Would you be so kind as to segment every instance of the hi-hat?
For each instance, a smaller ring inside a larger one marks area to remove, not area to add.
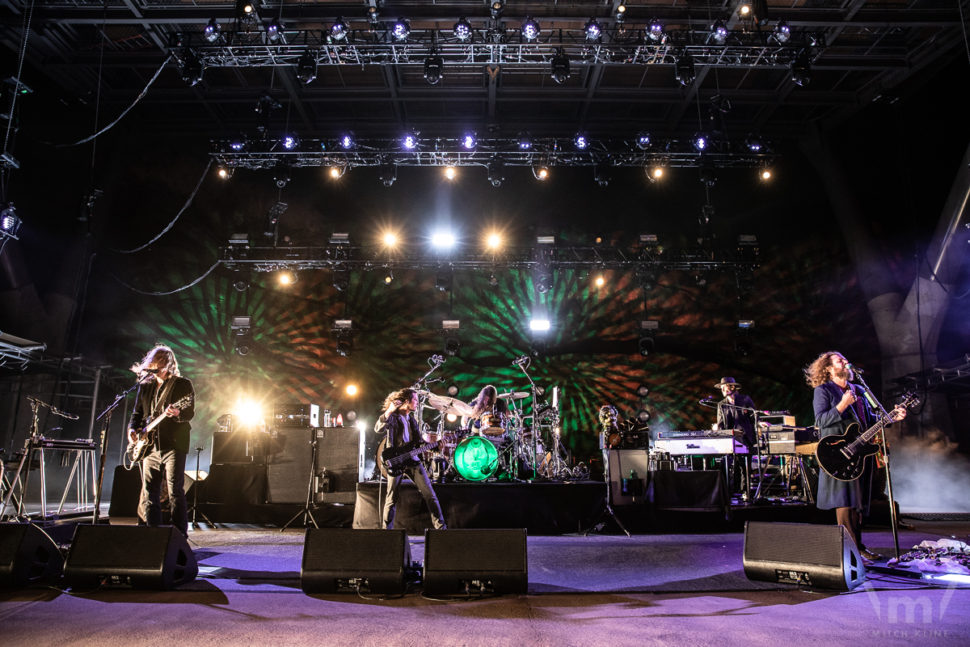
[[[529,393],[527,392],[517,391],[519,392],[513,392],[498,394],[497,398],[506,399],[513,399],[511,400],[523,399],[529,397]]]
[[[469,416],[473,415],[474,411],[472,407],[466,403],[456,398],[428,393],[427,404],[433,408],[446,414],[451,414],[459,416]]]

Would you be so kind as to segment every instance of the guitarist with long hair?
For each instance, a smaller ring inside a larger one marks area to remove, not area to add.
[[[383,404],[384,411],[375,423],[375,432],[386,434],[386,447],[390,449],[419,444],[421,440],[419,425],[413,413],[418,407],[418,394],[414,389],[406,388],[389,393]],[[406,475],[415,484],[425,501],[430,512],[433,526],[437,529],[445,529],[446,525],[436,494],[423,464],[415,459],[409,463],[395,475],[388,473],[388,487],[382,515],[383,527],[389,529],[393,528],[398,491],[402,478]]]
[[[190,442],[190,421],[194,415],[194,392],[192,384],[188,379],[181,377],[174,353],[168,346],[157,345],[148,352],[141,361],[131,367],[141,381],[135,400],[134,409],[128,426],[129,438],[129,454],[136,452],[143,457],[142,488],[139,504],[139,515],[152,527],[161,525],[160,492],[163,480],[168,488],[172,524],[187,537],[187,507],[184,489],[185,464]]]
[[[820,437],[842,434],[849,423],[856,423],[863,429],[870,428],[879,418],[871,409],[861,388],[849,381],[855,378],[850,364],[840,352],[827,351],[816,358],[804,371],[806,381],[814,390],[813,402],[816,426]],[[868,507],[871,494],[872,467],[867,465],[861,477],[850,480],[839,480],[820,469],[816,501],[818,509],[835,509],[837,523],[845,527],[856,543],[863,558],[868,561],[879,559],[879,555],[868,550],[862,542],[861,527],[863,510]],[[906,416],[905,408],[897,408],[893,412],[893,419],[899,420]]]

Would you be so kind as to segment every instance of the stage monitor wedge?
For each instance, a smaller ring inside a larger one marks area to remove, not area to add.
[[[184,536],[173,527],[161,527],[93,525],[78,525],[64,568],[64,580],[72,589],[87,590],[105,586],[129,586],[135,588],[166,590],[194,581],[198,573],[198,564]]]
[[[452,595],[490,593],[499,594],[526,594],[528,587],[527,549],[527,532],[525,528],[511,529],[473,529],[427,530],[425,536],[425,559],[423,581],[424,593],[431,595]]]
[[[746,523],[743,552],[743,569],[749,580],[792,584],[806,587],[844,591],[853,589],[865,581],[865,568],[857,546],[842,526],[795,523],[774,523],[750,521]]]
[[[411,554],[405,530],[372,530],[341,528],[307,528],[301,567],[301,588],[306,593],[350,593],[403,594],[406,589],[406,570],[410,566]]]
[[[51,583],[60,576],[63,566],[63,558],[58,547],[50,537],[32,524],[22,523],[1,523],[0,528],[0,588],[21,588],[32,584],[44,582]]]

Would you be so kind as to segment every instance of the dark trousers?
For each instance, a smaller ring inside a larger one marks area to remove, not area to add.
[[[146,520],[148,526],[155,527],[161,525],[162,518],[160,500],[160,492],[163,482],[167,485],[172,523],[182,534],[187,536],[187,506],[184,488],[185,468],[187,454],[174,450],[161,451],[154,449],[143,460],[143,481],[139,507],[139,515]]]
[[[441,529],[446,527],[440,505],[424,466],[420,464],[406,469],[404,474],[390,477],[383,510],[383,527],[389,529],[393,528],[398,492],[401,481],[405,475],[415,484],[425,501],[431,515],[432,522],[434,529]]]

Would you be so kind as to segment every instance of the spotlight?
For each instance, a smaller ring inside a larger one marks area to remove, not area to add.
[[[431,238],[431,243],[433,247],[443,250],[448,250],[453,248],[456,243],[456,238],[452,232],[445,230],[437,230],[432,233]]]
[[[651,138],[650,133],[643,131],[637,135],[636,140],[636,144],[639,149],[644,150],[649,149],[651,142]]]
[[[461,342],[459,338],[454,336],[449,336],[445,338],[444,351],[448,356],[454,356],[458,354],[461,348]]]
[[[517,143],[519,150],[526,151],[532,149],[533,145],[533,141],[531,135],[527,132],[520,132],[517,136]]]
[[[284,26],[278,18],[274,18],[266,25],[266,31],[269,42],[274,43],[280,40],[280,39],[283,34]]]
[[[465,17],[460,17],[458,21],[454,24],[453,29],[454,36],[461,42],[467,42],[471,40],[473,32],[470,24]]]
[[[573,141],[574,147],[578,150],[582,151],[587,149],[589,145],[589,141],[587,135],[581,132],[574,135]]]
[[[211,18],[203,30],[203,34],[206,41],[210,43],[214,43],[221,37],[221,27],[216,18]]]
[[[647,424],[650,418],[650,414],[648,410],[644,409],[641,409],[636,413],[637,421],[643,424]]]
[[[0,212],[0,238],[4,239],[11,238],[17,240],[17,233],[21,226],[22,222],[16,213],[16,208],[12,202],[6,204]]]
[[[234,152],[241,152],[246,149],[247,143],[245,136],[241,136],[230,140],[229,145],[230,150]]]
[[[455,166],[450,165],[445,167],[443,172],[444,176],[447,180],[452,181],[456,179],[457,175],[457,170]]]
[[[710,32],[710,37],[718,44],[724,44],[728,37],[729,32],[723,21],[717,19],[712,26]]]
[[[541,29],[539,23],[530,16],[528,16],[521,26],[521,36],[527,41],[531,41],[535,40],[539,37]]]
[[[293,133],[288,133],[281,136],[280,142],[283,148],[288,151],[296,150],[299,146],[300,140],[297,134]]]
[[[611,179],[608,169],[606,167],[598,166],[594,166],[594,180],[597,185],[604,188],[608,186]]]
[[[204,70],[203,64],[192,50],[186,49],[185,48],[180,66],[181,77],[183,81],[193,87],[202,81]]]
[[[245,428],[251,428],[261,426],[264,421],[262,407],[260,403],[253,400],[247,399],[240,397],[234,406],[232,414],[234,422]]]
[[[382,164],[379,170],[379,178],[385,187],[389,187],[393,185],[397,178],[397,166],[393,164]]]
[[[429,85],[437,85],[441,80],[443,76],[443,69],[444,63],[443,58],[439,55],[435,49],[432,49],[430,54],[425,61],[424,66],[424,78]]]
[[[535,317],[530,320],[530,330],[534,332],[545,332],[549,331],[551,327],[551,322],[546,318],[539,317]]]
[[[226,180],[232,177],[232,169],[221,165],[217,166],[217,176],[221,179]]]
[[[760,181],[767,182],[771,180],[773,176],[773,173],[770,167],[766,166],[762,166],[759,170],[758,174]]]
[[[353,397],[359,394],[359,390],[357,385],[353,383],[350,383],[345,386],[345,392],[348,396]],[[350,419],[350,414],[348,411],[348,419]],[[356,411],[354,414],[354,418],[356,418]]]
[[[753,135],[749,135],[745,141],[745,145],[749,152],[758,153],[762,151],[763,145],[761,141],[757,136]]]
[[[408,39],[410,32],[410,24],[408,20],[402,17],[396,20],[392,26],[391,31],[392,37],[397,41],[402,42]]]
[[[487,177],[490,184],[494,187],[499,187],[505,181],[505,164],[501,160],[493,159],[487,164]]]
[[[369,22],[372,26],[376,26],[379,22],[380,14],[379,10],[377,6],[372,5],[368,7],[367,12],[367,17]]]
[[[236,6],[238,17],[248,20],[254,18],[256,14],[256,9],[253,0],[237,0]]]
[[[501,249],[503,242],[502,235],[496,231],[491,231],[486,235],[485,242],[485,246],[489,251],[496,252]]]
[[[544,266],[540,266],[535,269],[534,276],[535,286],[537,291],[542,294],[549,292],[553,286],[553,275],[550,268]]]
[[[461,141],[461,145],[464,149],[469,150],[474,150],[477,145],[477,139],[474,133],[467,133],[463,135]]]
[[[505,4],[504,0],[493,0],[490,4],[490,15],[493,20],[499,20],[504,12]]]
[[[688,86],[696,79],[694,58],[686,52],[676,59],[674,68],[676,80],[683,86]]]
[[[284,287],[289,286],[295,284],[298,280],[298,276],[296,272],[288,270],[281,270],[277,276],[277,280],[279,284]]]
[[[557,48],[556,53],[551,60],[551,75],[553,80],[558,84],[563,84],[570,78],[570,62],[568,57],[562,48]]]
[[[383,279],[386,286],[392,283],[394,278],[392,271],[388,268],[385,272]]]
[[[351,355],[353,346],[351,337],[342,337],[337,339],[335,349],[338,355],[344,357],[348,357]]]
[[[332,180],[337,180],[343,177],[346,172],[347,167],[343,165],[334,165],[328,168],[328,175]]]
[[[381,239],[384,247],[388,249],[393,249],[398,245],[399,241],[399,236],[394,232],[389,230],[384,232]]]
[[[277,187],[281,189],[287,186],[291,179],[290,167],[281,160],[276,166],[274,170],[274,181]]]
[[[449,384],[446,389],[446,394],[451,397],[457,396],[459,392],[459,387],[454,384]]]
[[[655,341],[656,333],[659,327],[659,323],[654,320],[644,320],[640,322],[638,344],[638,350],[640,355],[646,357],[655,350]]]
[[[693,147],[699,152],[703,152],[709,147],[710,141],[708,137],[705,133],[698,133],[694,135],[691,141]]]
[[[665,171],[664,166],[657,164],[648,168],[646,171],[647,178],[652,182],[656,182],[662,179],[664,175]]]
[[[436,274],[435,281],[435,288],[442,292],[447,292],[451,291],[453,282],[453,274],[450,268],[440,268]]]
[[[345,22],[342,17],[338,17],[330,28],[330,36],[333,41],[341,41],[345,40],[350,30],[349,24]]]
[[[643,400],[649,396],[649,387],[645,385],[639,385],[636,391],[636,395]]]
[[[339,142],[340,147],[345,150],[351,150],[356,148],[356,142],[353,132],[344,134],[340,137]]]
[[[343,268],[335,268],[332,272],[332,286],[337,290],[344,293],[349,288],[350,282],[350,275],[349,271]],[[338,320],[334,323],[336,328],[350,328],[350,323],[344,324],[343,322],[350,320]]]
[[[617,23],[623,23],[626,17],[627,8],[625,4],[621,3],[615,8],[614,18]]]
[[[602,36],[602,28],[595,18],[590,18],[584,26],[585,37],[587,41],[594,41],[599,40]]]
[[[317,77],[317,63],[315,54],[311,50],[307,50],[298,58],[296,73],[297,78],[305,85],[309,84]]]
[[[797,85],[801,87],[807,86],[810,82],[811,78],[811,65],[810,58],[807,52],[802,51],[791,64],[791,77],[793,82]]]
[[[605,278],[602,274],[598,274],[594,279],[594,285],[599,288],[602,288],[606,282]]]
[[[742,2],[739,6],[737,10],[738,15],[742,18],[748,18],[751,14],[751,5],[746,2]]]
[[[666,37],[663,24],[658,18],[652,18],[648,26],[647,33],[648,38],[655,43],[663,42]]]
[[[249,353],[252,342],[251,321],[251,317],[247,316],[233,316],[230,325],[230,330],[232,334],[233,344],[233,350],[242,357]]]
[[[543,165],[538,166],[533,166],[532,171],[535,178],[540,181],[544,181],[548,179],[550,175],[550,171],[548,167]]]
[[[412,150],[416,149],[419,143],[418,134],[413,132],[404,135],[401,140],[401,146],[406,150]]]
[[[773,36],[777,42],[783,44],[789,41],[791,36],[791,30],[789,25],[784,21],[779,21],[775,27],[772,33]]]

